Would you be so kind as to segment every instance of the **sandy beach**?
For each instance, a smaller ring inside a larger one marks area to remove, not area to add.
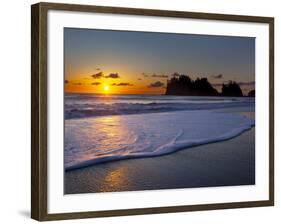
[[[130,159],[99,164],[83,168],[65,172],[65,194],[82,193],[130,191],[143,190],[166,189],[221,186],[246,185],[250,185],[255,184],[255,129],[254,127],[249,130],[236,137],[226,141],[208,144],[181,150],[172,154],[150,158],[144,158]],[[246,108],[240,108],[235,111],[231,109],[222,110],[222,112],[241,113],[254,119],[254,112],[250,111]]]

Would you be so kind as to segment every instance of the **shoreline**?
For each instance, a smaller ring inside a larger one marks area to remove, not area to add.
[[[168,155],[187,148],[228,140],[237,136],[250,129],[255,125],[253,119],[250,119],[243,115],[235,115],[232,113],[220,113],[214,110],[190,110],[188,111],[176,111],[156,113],[151,113],[111,116],[107,118],[102,117],[84,118],[77,120],[70,120],[66,122],[66,140],[68,145],[64,146],[70,149],[65,155],[67,159],[65,163],[65,172],[90,166],[97,165],[102,163],[113,162],[121,160],[139,158],[149,158]],[[111,135],[107,133],[112,133],[116,139],[116,144],[115,148],[110,148],[110,139],[104,139],[105,136]],[[72,151],[79,149],[81,140],[85,143],[80,154],[79,150],[74,157]],[[84,148],[92,146],[98,148],[91,151],[91,148]],[[97,132],[95,128],[100,128],[101,133]],[[101,145],[94,139],[100,139]],[[145,139],[142,135],[142,132],[146,133]],[[150,136],[154,136],[154,143]]]
[[[65,194],[104,192],[147,190],[166,189],[220,186],[230,186],[255,184],[255,126],[249,130],[244,132],[238,136],[227,140],[214,143],[210,143],[179,150],[170,154],[155,157],[137,158],[128,159],[98,164],[65,172]],[[233,111],[233,107],[228,110],[216,110],[216,112],[225,112],[238,113],[246,115],[254,119],[254,112],[245,110],[237,109],[237,112]]]

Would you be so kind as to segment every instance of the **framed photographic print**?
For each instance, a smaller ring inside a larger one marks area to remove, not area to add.
[[[31,217],[39,221],[50,220],[145,214],[263,206],[274,205],[274,114],[274,18],[263,17],[125,8],[47,3],[32,4],[32,207]]]

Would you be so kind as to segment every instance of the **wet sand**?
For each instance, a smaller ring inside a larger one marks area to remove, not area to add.
[[[246,185],[250,185],[255,184],[255,128],[250,129],[252,130],[247,131],[236,137],[226,141],[208,144],[181,150],[171,154],[158,157],[131,159],[105,163],[66,172],[65,173],[65,194],[101,192],[131,191],[142,190],[167,189],[201,187],[223,186]],[[248,116],[254,118],[254,112],[240,110],[236,111]],[[225,110],[222,112],[229,112]]]

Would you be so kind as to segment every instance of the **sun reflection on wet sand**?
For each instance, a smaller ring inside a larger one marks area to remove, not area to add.
[[[125,186],[129,184],[128,173],[128,167],[121,166],[108,172],[104,177],[104,179],[102,182],[103,184],[100,189],[101,192],[106,192],[110,189],[123,189],[124,187]]]

